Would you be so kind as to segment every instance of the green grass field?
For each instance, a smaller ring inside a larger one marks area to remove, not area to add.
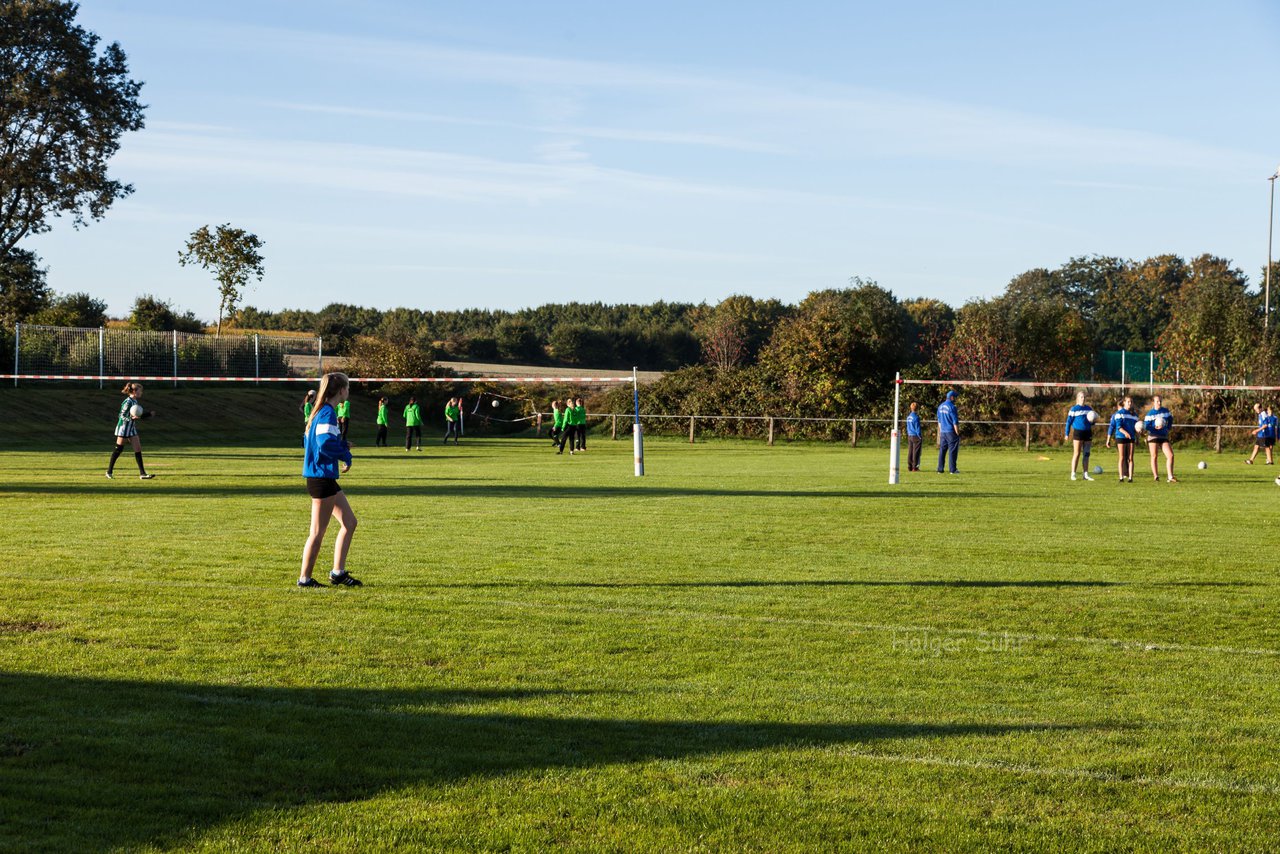
[[[1097,483],[1068,483],[1063,453],[964,449],[959,477],[918,474],[890,488],[882,448],[650,441],[645,479],[632,477],[630,443],[592,437],[586,456],[557,457],[535,439],[468,438],[461,447],[378,450],[357,430],[356,465],[342,481],[360,520],[350,567],[368,586],[302,592],[293,586],[308,520],[291,406],[266,395],[237,419],[231,444],[217,445],[219,412],[192,392],[154,393],[149,402],[170,413],[143,428],[153,482],[139,482],[126,455],[114,482],[103,479],[115,395],[93,392],[97,423],[69,417],[77,392],[62,390],[0,397],[9,412],[44,424],[10,427],[0,495],[8,555],[0,598],[0,851],[217,850],[794,850],[875,849],[1267,850],[1280,822],[1280,634],[1273,542],[1274,470],[1200,452],[1179,459],[1183,484],[1115,484],[1109,470]]]

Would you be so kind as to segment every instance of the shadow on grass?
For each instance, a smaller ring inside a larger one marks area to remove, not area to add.
[[[877,580],[836,579],[832,580],[745,580],[646,582],[548,582],[538,581],[484,582],[430,585],[445,588],[578,588],[623,589],[636,588],[727,588],[866,587],[933,587],[956,588],[1055,588],[1127,586],[1126,582],[1079,580]]]
[[[1008,498],[1006,493],[968,491],[918,492],[889,489],[858,489],[832,490],[672,487],[638,484],[623,486],[527,485],[495,483],[459,483],[449,479],[435,479],[427,472],[420,479],[401,484],[365,485],[350,477],[340,481],[354,504],[360,497],[388,496],[537,499],[562,501],[566,498],[596,499],[607,498],[741,497],[791,499],[871,499],[950,500],[960,498]],[[211,474],[167,475],[160,471],[156,479],[136,488],[154,495],[204,497],[257,497],[275,495],[306,496],[305,486],[300,475],[290,483],[203,484],[190,482],[216,476]],[[137,477],[127,471],[116,479],[125,483],[107,481],[100,473],[84,475],[85,481],[50,484],[0,483],[0,492],[43,495],[102,495],[118,493]],[[1019,502],[1047,500],[1048,496],[1019,496]],[[245,478],[282,479],[280,475],[244,475]],[[142,493],[129,492],[131,500],[137,500]]]
[[[258,811],[361,800],[401,787],[556,768],[582,768],[751,750],[870,742],[887,739],[931,740],[958,737],[997,737],[1016,733],[1070,728],[1008,724],[770,723],[683,720],[669,721],[530,716],[466,709],[478,703],[530,699],[540,692],[244,688],[0,673],[0,839],[20,850],[101,851],[122,847],[179,845],[220,824]]]

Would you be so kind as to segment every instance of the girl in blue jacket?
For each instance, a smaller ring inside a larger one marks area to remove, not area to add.
[[[349,379],[344,373],[329,373],[322,378],[313,410],[307,422],[304,438],[304,458],[303,475],[312,500],[310,532],[303,551],[301,572],[297,585],[304,588],[324,587],[312,577],[312,570],[331,517],[338,520],[341,528],[335,543],[333,568],[328,577],[334,586],[360,586],[361,582],[346,572],[345,564],[357,520],[338,482],[340,462],[342,473],[350,470],[352,458],[348,445],[341,437],[335,406],[346,400],[349,393]]]

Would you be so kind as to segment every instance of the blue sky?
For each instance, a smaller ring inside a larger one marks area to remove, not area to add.
[[[1257,280],[1266,257],[1267,177],[1280,165],[1280,4],[1234,0],[1215,3],[667,2],[226,2],[211,4],[85,0],[81,23],[125,48],[149,107],[146,130],[127,136],[112,171],[137,191],[85,230],[64,223],[25,244],[41,253],[57,291],[90,291],[124,314],[139,293],[153,293],[212,320],[217,302],[210,276],[175,261],[186,235],[201,225],[231,222],[264,238],[267,275],[246,297],[259,308],[318,308],[332,301],[429,309],[511,308],[563,301],[717,300],[737,292],[795,302],[814,289],[843,286],[851,276],[874,279],[903,297],[933,296],[955,304],[999,292],[1016,273],[1092,253],[1138,258],[1163,252],[1224,254]]]

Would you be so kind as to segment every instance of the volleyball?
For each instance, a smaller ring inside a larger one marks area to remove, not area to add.
[[[1153,425],[1154,429],[1159,430],[1163,430],[1165,426],[1165,420],[1162,416],[1158,416],[1153,420]]]
[[[499,401],[495,399],[495,400],[492,401],[491,406],[496,409],[499,405]]]
[[[134,418],[141,418],[144,412],[143,408],[140,404],[134,403],[129,410],[131,416]]]
[[[1143,420],[1136,420],[1134,427],[1135,431],[1139,433],[1143,432],[1145,426]]]
[[[1201,470],[1207,469],[1207,462],[1201,461],[1197,463],[1197,468]]]
[[[1087,421],[1092,425],[1096,420],[1096,412],[1090,409],[1085,416]]]
[[[1093,474],[1099,475],[1103,473],[1103,467],[1100,465],[1095,465],[1092,470]]]

